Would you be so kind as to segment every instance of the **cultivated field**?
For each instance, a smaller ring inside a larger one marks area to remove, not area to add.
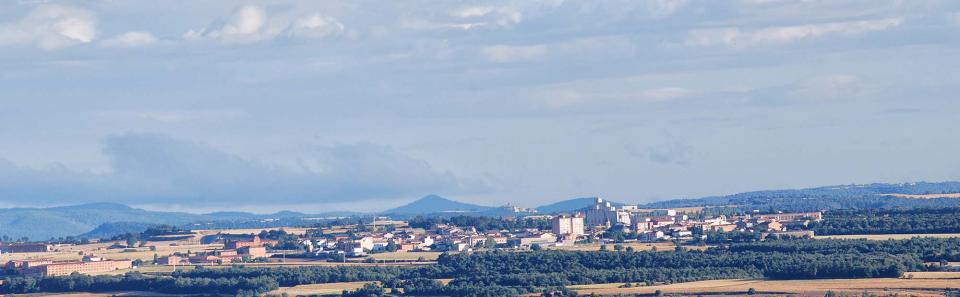
[[[77,260],[81,260],[82,255],[97,255],[107,259],[140,259],[146,261],[152,261],[155,254],[160,257],[166,256],[178,252],[184,253],[188,251],[205,251],[223,248],[221,244],[202,245],[198,244],[193,244],[188,241],[166,241],[162,242],[149,242],[143,247],[132,248],[128,249],[124,248],[112,249],[108,248],[115,242],[110,242],[81,245],[58,245],[53,248],[54,251],[41,253],[5,253],[0,256],[0,262],[4,262],[12,260],[35,259],[51,259],[59,261]],[[155,246],[155,251],[151,251],[151,246]]]
[[[863,292],[869,292],[881,295],[891,295],[896,294],[922,296],[943,296],[943,290],[947,288],[956,289],[960,288],[960,272],[942,273],[912,272],[913,278],[845,279],[805,280],[714,280],[641,287],[621,288],[622,283],[570,286],[580,294],[652,294],[659,290],[664,294],[745,294],[750,288],[754,288],[758,293],[779,294],[796,294],[804,296],[823,296],[827,291],[842,292],[858,295]]]
[[[436,261],[439,256],[442,252],[389,252],[387,253],[379,253],[370,255],[370,257],[379,260],[384,260],[388,261],[392,260],[411,261],[415,261],[421,258],[426,261]]]
[[[159,257],[167,256],[175,253],[198,252],[222,249],[223,244],[212,244],[204,245],[199,243],[201,236],[220,233],[229,234],[255,234],[265,230],[277,230],[281,228],[253,228],[255,229],[220,229],[196,230],[193,238],[169,241],[147,241],[143,247],[112,249],[108,248],[116,242],[106,242],[83,245],[58,245],[54,247],[52,252],[40,253],[5,253],[0,256],[0,264],[12,260],[35,259],[50,259],[58,261],[68,261],[81,260],[82,255],[97,255],[107,259],[122,259],[152,261],[155,254]],[[308,228],[283,228],[286,232],[294,234],[304,234]],[[124,245],[125,242],[118,242]]]
[[[362,287],[368,283],[374,283],[379,284],[379,282],[341,282],[338,283],[302,285],[291,287],[285,287],[266,293],[269,295],[278,295],[286,293],[290,296],[296,296],[301,295],[305,296],[314,295],[339,295],[344,290],[355,290]],[[438,279],[439,282],[445,285],[449,283],[452,279]]]
[[[376,282],[342,282],[340,283],[316,284],[293,286],[295,287],[284,287],[267,293],[267,294],[278,295],[285,293],[291,296],[295,296],[302,295],[306,296],[313,295],[339,295],[344,290],[355,290],[361,288],[368,283],[378,283]]]
[[[946,233],[944,234],[873,234],[851,235],[837,235],[815,236],[816,239],[856,239],[879,240],[884,240],[893,239],[897,240],[908,239],[916,237],[945,238],[951,238],[960,237],[960,233]]]

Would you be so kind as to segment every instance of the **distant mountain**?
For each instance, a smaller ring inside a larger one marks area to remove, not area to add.
[[[715,196],[693,199],[677,199],[648,203],[643,207],[658,208],[692,207],[699,206],[736,206],[743,208],[766,210],[780,210],[801,211],[835,209],[864,208],[925,207],[949,207],[960,206],[960,198],[936,198],[920,199],[890,196],[889,194],[909,194],[914,195],[960,193],[960,182],[917,182],[892,184],[882,183],[830,186],[801,189],[771,190],[747,192],[723,196]]]
[[[91,203],[78,205],[46,208],[16,208],[0,209],[0,234],[16,238],[26,236],[36,240],[79,235],[94,237],[109,237],[113,235],[137,231],[145,226],[160,224],[179,226],[190,229],[205,228],[249,228],[269,226],[276,227],[302,225],[316,222],[314,218],[348,217],[362,214],[350,212],[333,212],[314,214],[284,211],[273,214],[255,214],[243,212],[218,212],[206,214],[149,211],[114,203]],[[695,199],[680,199],[654,202],[641,206],[651,208],[672,208],[698,206],[735,206],[742,209],[797,211],[862,208],[929,207],[960,207],[960,198],[914,197],[900,197],[889,194],[907,194],[914,195],[960,193],[960,182],[918,183],[846,185],[799,189],[756,191],[723,196],[714,196]],[[507,208],[490,207],[460,202],[434,195],[429,195],[403,206],[382,212],[399,218],[416,215],[456,215],[497,216],[520,215]],[[576,198],[537,207],[539,213],[571,212],[592,205],[595,198]]]
[[[595,201],[597,197],[587,197],[583,198],[577,198],[561,201],[535,208],[540,213],[546,213],[544,214],[567,212],[571,212],[585,208],[594,205]],[[606,201],[613,205],[619,207],[624,205],[624,203],[610,201]]]
[[[103,223],[118,222],[133,222],[155,224],[167,224],[176,225],[209,219],[204,215],[170,212],[161,212],[132,208],[122,204],[106,203],[94,203],[80,205],[44,208],[20,208],[0,209],[0,235],[6,235],[16,238],[26,236],[36,240],[42,240],[59,237],[73,236],[92,231]]]
[[[255,214],[244,212],[218,212],[206,214],[192,214],[188,213],[151,211],[114,203],[92,203],[79,205],[43,208],[16,208],[0,209],[0,234],[16,238],[27,236],[31,239],[40,240],[70,236],[103,237],[137,231],[145,226],[164,224],[168,225],[183,226],[190,224],[205,223],[199,226],[255,226],[265,219],[284,219],[272,224],[294,224],[302,218],[349,216],[356,213],[346,212],[333,212],[318,214],[306,214],[288,211],[284,211],[273,214]]]
[[[151,227],[156,226],[157,224],[134,222],[108,222],[100,225],[93,230],[79,235],[78,237],[85,238],[108,238],[129,233],[138,233],[146,230]]]
[[[442,213],[477,213],[492,209],[493,207],[483,206],[460,202],[435,195],[428,195],[403,206],[387,210],[381,213],[389,214],[416,215]]]

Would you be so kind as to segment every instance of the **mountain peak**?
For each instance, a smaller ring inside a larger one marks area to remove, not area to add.
[[[415,201],[416,202],[427,202],[450,201],[454,201],[447,198],[446,198],[435,194],[431,194],[420,198]]]
[[[433,213],[456,212],[477,212],[489,209],[492,207],[483,206],[456,201],[434,194],[430,194],[405,205],[384,211],[384,213],[401,214],[426,214]]]

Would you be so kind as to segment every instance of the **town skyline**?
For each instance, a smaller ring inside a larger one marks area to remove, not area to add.
[[[960,296],[960,139],[951,132],[960,122],[960,1],[930,0],[410,0],[398,1],[354,0],[6,0],[0,7],[0,296],[123,296],[560,297],[593,296],[701,297],[837,297]]]

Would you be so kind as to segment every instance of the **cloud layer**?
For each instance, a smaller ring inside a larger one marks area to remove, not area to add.
[[[161,134],[124,134],[107,138],[104,142],[104,153],[110,162],[110,170],[105,173],[76,171],[60,167],[37,169],[18,167],[8,162],[0,163],[0,174],[3,178],[0,195],[10,202],[52,203],[81,203],[91,201],[111,201],[139,204],[157,204],[161,203],[221,205],[225,203],[243,205],[269,202],[282,204],[339,202],[344,200],[357,201],[372,199],[385,199],[420,195],[423,188],[452,193],[484,190],[482,184],[475,183],[468,185],[449,173],[436,170],[425,162],[399,153],[388,147],[364,143],[313,148],[306,157],[294,166],[283,166],[240,157],[201,144],[175,139]]]
[[[960,62],[960,2],[931,0],[741,1],[640,0],[636,1],[322,1],[217,1],[143,2],[94,0],[86,1],[10,1],[0,14],[0,203],[21,205],[95,201],[196,203],[229,209],[233,202],[253,203],[265,197],[291,204],[336,204],[353,209],[376,209],[434,192],[486,205],[513,203],[531,206],[568,197],[601,195],[620,201],[645,201],[770,188],[865,182],[960,179],[959,141],[942,133],[959,124]]]

